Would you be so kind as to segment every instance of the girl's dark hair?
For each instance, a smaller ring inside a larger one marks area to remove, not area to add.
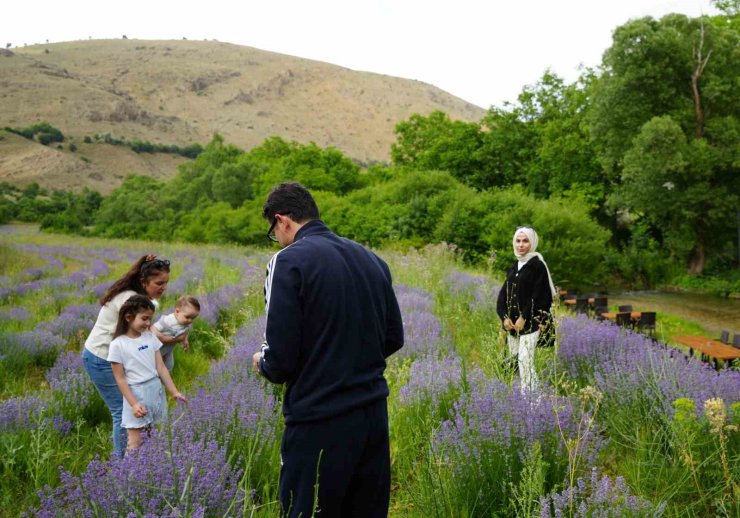
[[[137,294],[130,297],[122,306],[119,313],[116,327],[113,338],[126,334],[129,328],[129,322],[126,317],[130,315],[134,317],[138,314],[146,310],[154,311],[155,309],[154,305],[149,298],[144,295],[139,295]]]
[[[101,305],[104,305],[121,292],[128,290],[132,290],[142,295],[146,295],[142,282],[161,273],[170,271],[170,260],[157,259],[155,255],[146,255],[137,260],[125,274],[111,285],[100,300]]]

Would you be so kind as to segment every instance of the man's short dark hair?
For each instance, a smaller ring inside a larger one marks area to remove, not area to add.
[[[297,223],[302,223],[320,218],[319,210],[311,194],[304,186],[297,182],[286,182],[278,185],[271,191],[266,200],[263,207],[263,217],[272,223],[276,214],[289,215],[291,219]]]

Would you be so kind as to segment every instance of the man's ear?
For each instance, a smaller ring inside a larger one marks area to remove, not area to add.
[[[292,221],[292,220],[288,215],[280,214],[276,214],[276,216],[275,216],[279,223],[281,223],[286,224],[288,227]]]

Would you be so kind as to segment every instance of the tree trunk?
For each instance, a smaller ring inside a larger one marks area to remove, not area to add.
[[[706,249],[702,238],[692,251],[688,267],[688,273],[692,275],[698,275],[702,274],[706,263]]]
[[[692,75],[691,84],[693,93],[693,97],[695,113],[695,135],[697,139],[703,138],[704,120],[704,116],[701,104],[701,100],[698,85],[699,73],[698,75],[696,70]]]
[[[701,103],[701,96],[698,83],[701,76],[708,62],[711,55],[711,50],[707,53],[706,57],[703,56],[704,44],[704,26],[702,21],[700,28],[700,39],[698,48],[694,47],[693,52],[695,67],[691,77],[691,84],[693,96],[693,101],[695,113],[695,135],[697,139],[703,138],[704,126],[704,112]]]

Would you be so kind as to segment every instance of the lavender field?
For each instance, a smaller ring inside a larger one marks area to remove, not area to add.
[[[262,287],[265,263],[273,251],[45,236],[15,227],[0,227],[0,516],[278,516],[277,495],[282,388],[266,384],[253,373],[250,360],[264,333]],[[665,344],[615,326],[558,312],[557,347],[537,350],[537,367],[544,384],[540,392],[523,394],[504,352],[504,340],[494,309],[498,285],[494,276],[467,271],[451,249],[440,246],[410,252],[380,251],[391,266],[404,319],[407,344],[388,364],[392,467],[391,517],[565,517],[740,516],[740,371],[726,368],[719,372]],[[170,420],[135,453],[121,460],[110,460],[110,415],[81,367],[80,351],[99,309],[97,297],[137,257],[150,252],[172,260],[172,278],[160,308],[166,313],[180,294],[197,295],[203,308],[190,340],[191,351],[177,350],[173,378],[191,402],[186,406],[171,405]]]

